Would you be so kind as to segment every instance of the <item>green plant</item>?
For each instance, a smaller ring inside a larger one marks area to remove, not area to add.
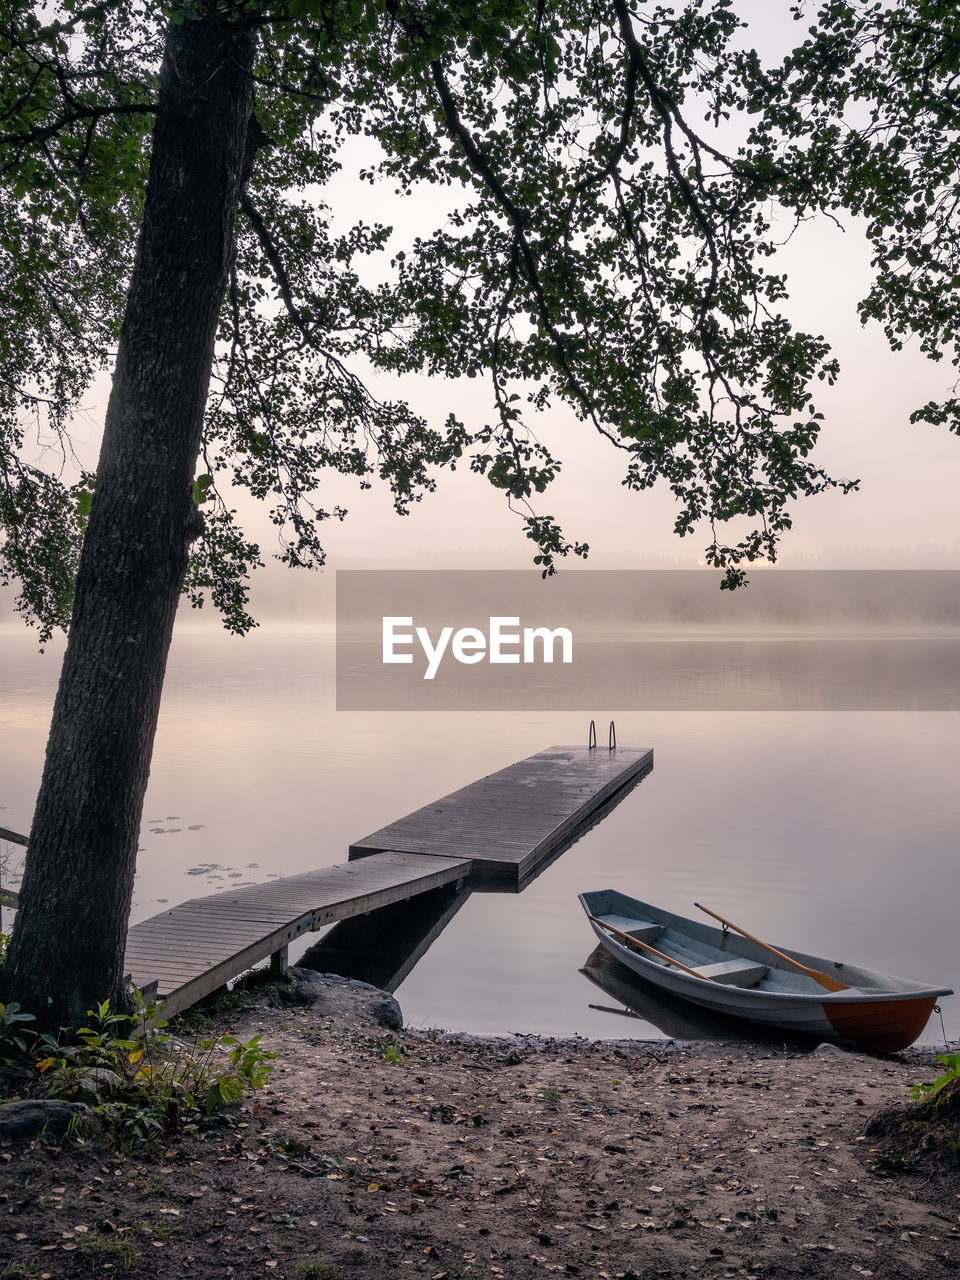
[[[262,1088],[272,1070],[268,1060],[276,1056],[261,1048],[259,1035],[244,1043],[231,1036],[178,1038],[157,1015],[155,1006],[140,1007],[140,1034],[132,1038],[121,1033],[131,1024],[126,1016],[112,1013],[106,1001],[89,1014],[90,1023],[68,1037],[46,1033],[35,1039],[36,1065],[52,1097],[82,1098],[90,1103],[101,1133],[121,1147],[130,1142],[154,1139],[239,1102],[247,1091]]]
[[[273,1066],[267,1064],[278,1055],[260,1047],[261,1036],[254,1036],[247,1042],[240,1042],[234,1037],[225,1034],[220,1041],[221,1045],[234,1045],[229,1054],[229,1059],[238,1077],[253,1088],[262,1088],[273,1070]]]
[[[381,1045],[381,1056],[387,1062],[395,1064],[402,1064],[404,1057],[402,1046],[394,1041],[390,1040]]]
[[[918,1084],[913,1086],[911,1092],[915,1101],[922,1102],[930,1100],[947,1085],[960,1077],[960,1054],[941,1055],[937,1054],[936,1060],[947,1069],[931,1084]]]
[[[542,1087],[540,1091],[542,1100],[551,1108],[555,1108],[559,1100],[559,1089],[553,1086]]]
[[[207,1086],[204,1097],[204,1108],[209,1115],[225,1107],[239,1102],[247,1090],[263,1088],[273,1069],[269,1062],[277,1055],[260,1047],[261,1036],[255,1036],[245,1043],[225,1034],[220,1040],[220,1045],[231,1046],[228,1054],[232,1070],[217,1073]]]
[[[36,1037],[32,1031],[24,1038],[24,1024],[35,1020],[32,1014],[22,1012],[19,1003],[12,1001],[7,1004],[0,1003],[0,1057],[11,1056],[12,1052],[26,1053],[28,1042]]]

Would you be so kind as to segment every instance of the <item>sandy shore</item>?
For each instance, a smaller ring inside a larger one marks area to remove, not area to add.
[[[70,1148],[3,1149],[1,1256],[10,1261],[3,1277],[70,1277],[94,1274],[311,1277],[539,1277],[551,1273],[603,1277],[866,1276],[938,1280],[960,1269],[960,1180],[931,1170],[891,1171],[862,1129],[875,1110],[909,1100],[910,1085],[932,1078],[932,1052],[873,1058],[824,1046],[816,1050],[661,1042],[469,1038],[419,1031],[387,1031],[361,1015],[314,1006],[274,1006],[263,996],[229,1021],[235,1035],[259,1035],[277,1057],[271,1085],[247,1106],[237,1125],[175,1141],[155,1158],[102,1156]]]

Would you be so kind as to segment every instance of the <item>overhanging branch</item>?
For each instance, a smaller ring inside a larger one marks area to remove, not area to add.
[[[431,74],[439,97],[448,131],[463,149],[470,167],[490,193],[507,218],[512,228],[527,282],[533,296],[539,318],[552,343],[557,364],[581,408],[597,431],[617,447],[626,448],[624,441],[606,428],[600,420],[592,398],[572,368],[566,342],[553,320],[527,233],[527,220],[520,208],[510,198],[491,165],[463,121],[441,63],[436,60],[430,63]]]
[[[11,146],[19,148],[42,142],[55,136],[71,125],[83,120],[95,121],[101,118],[134,115],[154,115],[157,109],[156,103],[133,103],[108,106],[87,107],[77,106],[72,111],[62,114],[52,124],[19,132],[0,134],[0,147]]]

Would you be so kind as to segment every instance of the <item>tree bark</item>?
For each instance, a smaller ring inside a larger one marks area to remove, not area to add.
[[[45,1026],[76,1025],[103,998],[122,1007],[124,954],[142,811],[166,661],[190,543],[203,525],[192,491],[219,317],[234,249],[234,220],[254,150],[253,33],[225,25],[211,3],[202,17],[169,26],[163,62],[144,211],[120,339],[92,506],[76,586],[75,601],[3,987]]]

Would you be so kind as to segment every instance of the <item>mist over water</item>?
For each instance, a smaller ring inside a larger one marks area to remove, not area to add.
[[[337,707],[345,711],[589,710],[598,705],[616,705],[623,711],[960,710],[960,573],[953,571],[758,571],[746,589],[723,592],[718,571],[599,571],[565,574],[542,583],[535,572],[350,571],[337,573]]]
[[[582,712],[335,712],[333,633],[304,628],[256,633],[243,641],[181,629],[174,641],[145,811],[133,919],[141,920],[187,898],[346,860],[348,843],[475,779],[550,745],[585,742],[588,718],[596,718],[603,743],[608,719],[615,717],[620,745],[655,748],[655,768],[623,802],[520,894],[473,893],[396,992],[408,1023],[486,1032],[529,1031],[607,1036],[661,1035],[652,1025],[590,1008],[616,1003],[579,973],[595,942],[575,898],[580,891],[612,887],[692,917],[696,898],[772,942],[934,983],[960,987],[960,951],[956,938],[956,834],[960,826],[960,793],[954,780],[960,745],[960,714],[928,711],[622,712],[613,704]],[[34,637],[6,630],[0,638],[0,827],[28,830],[59,669],[59,654],[37,655]],[[943,1000],[948,1035],[960,1035],[957,997]],[[940,1037],[936,1019],[926,1038]]]

